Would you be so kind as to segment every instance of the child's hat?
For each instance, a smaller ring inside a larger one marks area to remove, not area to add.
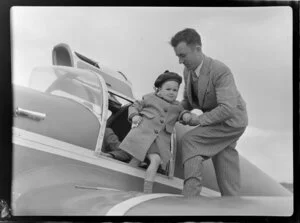
[[[158,88],[162,86],[162,84],[168,80],[173,80],[177,82],[178,82],[179,86],[182,82],[182,77],[178,75],[179,74],[173,72],[169,72],[167,69],[164,73],[159,75],[156,80],[154,84],[154,86]]]

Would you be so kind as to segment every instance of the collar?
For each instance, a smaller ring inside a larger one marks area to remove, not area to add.
[[[170,102],[165,99],[156,93],[154,93],[155,96],[161,99],[170,104],[174,104],[177,105],[178,103],[176,100],[172,102]]]
[[[201,68],[203,64],[204,58],[204,56],[202,60],[202,61],[194,71],[197,76],[198,77],[199,77]]]

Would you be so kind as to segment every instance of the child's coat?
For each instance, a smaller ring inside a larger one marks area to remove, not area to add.
[[[144,160],[148,150],[152,144],[156,139],[157,146],[159,150],[162,161],[162,167],[165,169],[167,163],[171,157],[170,147],[171,143],[171,135],[173,131],[175,124],[179,119],[184,112],[184,110],[180,103],[177,101],[170,103],[159,97],[155,93],[144,95],[143,100],[134,102],[132,106],[129,107],[129,121],[135,115],[139,114],[143,118],[139,125],[135,128],[131,129],[120,145],[119,147],[123,150],[127,152],[139,160],[143,161]]]

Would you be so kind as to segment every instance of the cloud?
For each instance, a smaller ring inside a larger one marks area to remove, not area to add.
[[[293,172],[293,135],[292,130],[288,131],[280,131],[261,129],[253,126],[249,126],[238,142],[237,149],[243,157],[244,157],[278,182],[292,182]]]
[[[246,138],[261,137],[267,137],[271,135],[272,135],[272,131],[268,130],[265,130],[257,128],[252,126],[248,126],[245,131],[243,135],[243,139],[244,138],[248,137]],[[273,133],[274,135],[274,132]]]
[[[292,131],[280,131],[265,129],[259,128],[252,126],[248,126],[245,131],[243,135],[243,138],[257,138],[257,137],[261,138],[265,138],[279,136],[287,136],[292,135]]]

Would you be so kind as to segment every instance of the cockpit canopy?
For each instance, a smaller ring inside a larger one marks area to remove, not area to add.
[[[95,73],[63,66],[53,66],[51,67],[37,67],[32,71],[29,83],[29,87],[36,90],[47,93],[71,99],[80,103],[84,105],[94,112],[99,118],[102,113],[103,102],[102,98],[103,90],[96,74]]]
[[[54,46],[52,53],[52,59],[53,65],[66,66],[78,68],[86,70],[90,70],[102,76],[106,83],[108,90],[109,91],[122,97],[125,99],[132,101],[134,98],[132,90],[132,86],[131,82],[127,79],[126,75],[120,71],[115,71],[103,65],[101,65],[97,62],[77,52],[72,52],[70,46],[64,43],[61,43]]]

